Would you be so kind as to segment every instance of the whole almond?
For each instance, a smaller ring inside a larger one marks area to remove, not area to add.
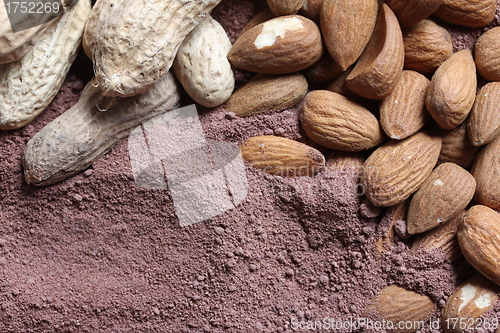
[[[308,87],[307,81],[303,74],[299,73],[278,75],[262,74],[258,74],[242,87],[233,93],[225,105],[226,110],[234,113],[239,116],[248,116],[258,114],[267,111],[276,111],[292,107],[301,101],[307,93]]]
[[[295,14],[299,11],[304,4],[305,0],[266,0],[267,4],[272,11],[276,16],[281,16]]]
[[[7,64],[0,65],[0,129],[3,130],[19,128],[28,124],[41,114],[52,101],[60,89],[73,62],[78,54],[86,21],[91,11],[91,5],[89,0],[80,0],[74,8],[52,22],[42,31],[35,44],[21,59]]]
[[[330,54],[337,64],[339,64],[342,70],[345,70],[357,61],[363,52],[369,41],[375,26],[377,19],[377,14],[379,9],[378,0],[356,0],[350,1],[324,0],[321,10],[320,19],[321,29],[326,46]]]
[[[433,76],[426,97],[426,104],[427,108],[436,122],[445,130],[450,130],[455,128],[465,120],[470,112],[476,96],[477,81],[476,76],[476,69],[471,50],[465,49],[454,54],[443,63],[442,63]]]
[[[488,207],[481,205],[477,205],[470,208],[458,230],[457,235],[460,247],[466,259],[472,266],[486,277],[497,284],[500,284],[500,262],[498,259],[500,255],[500,244],[498,240],[500,236],[500,214]]]
[[[103,92],[95,83],[95,78],[86,85],[77,103],[68,110],[48,124],[32,137],[28,142],[23,154],[23,163],[26,182],[37,186],[45,186],[62,181],[84,170],[102,155],[109,151],[116,142],[128,136],[132,129],[146,121],[156,116],[177,108],[180,102],[180,88],[171,73],[167,73],[146,93],[126,98],[115,98],[103,96]],[[99,108],[98,104],[108,107],[106,112]]]
[[[466,213],[466,210],[462,210],[453,218],[449,222],[442,225],[425,233],[416,235],[412,244],[411,249],[412,252],[424,251],[429,252],[439,249],[446,255],[450,262],[454,262],[463,257],[456,236],[459,224],[461,224]]]
[[[394,88],[400,77],[404,63],[404,47],[401,30],[396,17],[390,8],[385,4],[383,4],[378,17],[376,25],[369,43],[360,58],[358,62],[347,78],[346,83],[349,89],[359,95],[367,98],[380,100],[386,98]]]
[[[492,22],[495,16],[497,0],[444,0],[442,4],[434,13],[435,16],[446,22],[462,26],[475,28],[485,26]]]
[[[317,21],[318,21],[320,17],[321,7],[322,9],[323,0],[306,0],[303,5],[303,6],[300,11],[300,14],[312,20]]]
[[[399,21],[402,28],[408,27],[418,23],[424,19],[429,16],[437,10],[443,2],[443,0],[408,0],[404,1],[392,0],[386,0],[386,4],[391,8],[397,17]]]
[[[339,94],[324,90],[316,90],[308,93],[304,99],[302,111],[300,115],[300,121],[303,128],[309,138],[315,142],[323,146],[328,148],[346,151],[360,151],[369,149],[379,144],[383,141],[383,134],[377,119],[371,112],[355,102]]]
[[[475,47],[475,60],[478,72],[485,79],[491,81],[500,81],[500,59],[497,55],[498,50],[500,47],[500,27],[494,27],[481,35],[476,42]]]
[[[425,106],[425,97],[430,81],[423,75],[417,72],[406,70],[402,72],[399,82],[387,98],[383,100],[380,106],[380,123],[385,132],[390,138],[399,140],[404,139],[414,134],[420,130],[431,117]]]
[[[308,68],[303,71],[304,74],[308,80],[313,82],[320,83],[325,83],[330,81],[341,75],[343,71],[337,63],[333,60],[328,52],[324,52],[322,58],[317,62]]]
[[[319,29],[313,21],[299,15],[290,15],[275,18],[260,24],[252,28],[239,37],[233,46],[228,56],[229,61],[236,67],[253,72],[269,74],[283,74],[296,72],[304,69],[310,66],[316,62],[321,58],[323,51],[323,46]]]
[[[476,97],[468,122],[468,135],[472,145],[479,146],[490,143],[492,141],[500,134],[500,82],[490,82],[483,86],[479,91]]]
[[[475,196],[474,197],[475,202],[492,208],[500,211],[500,137],[497,137],[496,139],[484,147],[479,153],[474,163],[471,173],[475,178],[477,183]]]
[[[319,151],[309,146],[290,139],[274,136],[264,135],[260,136],[252,137],[240,145],[241,152],[244,159],[249,162],[251,166],[260,169],[266,173],[277,175],[284,177],[312,176],[324,169],[325,163],[325,158]]]
[[[418,23],[402,30],[405,53],[404,68],[414,70],[423,73],[429,73],[433,72],[446,60],[453,54],[453,47],[450,33],[444,28],[432,21],[425,19]]]
[[[84,50],[88,57],[93,60],[97,82],[106,96],[126,97],[143,93],[152,87],[171,67],[178,49],[185,38],[198,24],[221,0],[204,0],[190,1],[180,0],[158,1],[126,0],[128,1],[100,0],[95,3],[85,29],[83,40]]]
[[[466,169],[469,169],[473,163],[480,148],[472,145],[467,134],[467,122],[464,122],[453,130],[446,131],[442,131],[442,135],[443,141],[438,163],[451,162],[461,166]]]
[[[447,222],[467,206],[474,195],[476,183],[474,178],[468,171],[453,163],[444,163],[435,168],[412,197],[408,211],[407,228],[408,233],[413,234],[425,232]]]
[[[361,184],[365,187],[367,197],[375,206],[389,207],[402,202],[418,189],[429,175],[436,164],[439,154],[441,146],[441,138],[434,134],[430,134],[426,132],[419,132],[408,138],[403,140],[392,140],[375,150],[364,163],[364,172],[361,178]]]
[[[397,324],[404,322],[410,322],[414,323],[419,322],[425,323],[430,319],[432,314],[437,308],[436,304],[427,296],[421,295],[413,291],[410,291],[397,285],[390,285],[380,291],[371,305],[377,315],[387,322],[393,323],[393,328],[388,331],[403,333],[411,333],[415,332],[416,328],[400,328]]]
[[[467,318],[467,323],[477,324],[479,318],[494,307],[498,300],[498,286],[493,283],[480,274],[477,274],[461,284],[447,300],[445,306],[441,311],[441,324],[445,332],[454,333],[459,333],[465,331],[470,325],[463,326],[454,321],[458,318]]]

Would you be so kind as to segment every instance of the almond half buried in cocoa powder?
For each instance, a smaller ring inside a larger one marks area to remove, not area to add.
[[[353,101],[339,94],[325,90],[316,90],[308,93],[304,99],[302,111],[300,115],[300,121],[303,128],[310,139],[319,144],[328,148],[346,151],[360,151],[369,149],[381,143],[384,138],[383,132],[376,118],[370,111]]]
[[[390,8],[385,4],[383,4],[378,17],[376,25],[369,43],[360,58],[358,62],[347,78],[346,83],[349,89],[359,95],[367,98],[381,100],[387,97],[393,89],[398,81],[402,72],[404,63],[404,47],[401,29],[396,17]]]
[[[251,138],[239,145],[243,158],[253,167],[260,169],[264,172],[270,174],[285,177],[312,176],[325,169],[325,157],[317,150],[305,144],[290,139],[268,135],[264,135]]]
[[[310,66],[316,62],[321,58],[323,51],[323,46],[319,29],[314,22],[300,15],[291,15],[274,18],[252,28],[239,37],[236,41],[228,55],[229,61],[236,67],[242,69],[259,73],[272,74],[283,74],[296,72],[304,69]]]
[[[235,92],[234,92],[225,105],[226,110],[242,117],[258,114],[264,112],[280,110],[292,107],[301,101],[307,93],[308,87],[307,81],[303,74],[299,73],[276,75],[266,74],[259,74],[254,77],[246,84]]]

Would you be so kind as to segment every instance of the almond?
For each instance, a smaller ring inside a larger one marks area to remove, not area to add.
[[[360,151],[369,149],[379,144],[383,141],[383,134],[377,119],[371,112],[360,105],[339,94],[324,90],[316,90],[308,93],[304,99],[303,105],[303,109],[300,115],[300,121],[303,128],[310,139],[323,146],[329,148],[346,151]]]
[[[457,165],[452,163],[444,163],[435,168],[412,197],[408,211],[407,228],[408,233],[413,234],[425,232],[447,222],[467,206],[474,194],[476,183],[474,178],[469,172]]]
[[[477,183],[475,196],[474,197],[475,202],[492,208],[500,211],[500,137],[497,137],[494,141],[489,144],[479,152],[471,172],[475,178]]]
[[[500,47],[500,27],[494,27],[481,35],[476,42],[475,47],[475,59],[478,72],[485,79],[491,81],[500,81],[500,59],[497,54]]]
[[[313,65],[303,71],[304,74],[308,80],[313,82],[320,83],[325,83],[330,81],[341,75],[343,71],[340,67],[331,57],[328,52],[324,52],[324,53],[321,59]]]
[[[304,16],[312,20],[317,21],[318,21],[320,17],[321,7],[322,9],[323,0],[306,0],[304,3],[303,7],[301,8],[300,13]]]
[[[435,16],[446,22],[462,26],[475,28],[485,26],[492,22],[495,17],[496,7],[497,0],[444,0],[442,4],[434,13]]]
[[[476,76],[476,70],[471,50],[465,49],[454,54],[442,64],[436,71],[432,78],[426,97],[426,104],[429,111],[434,119],[443,129],[448,130],[454,129],[466,119],[473,105],[475,99],[477,83]]]
[[[476,97],[468,122],[468,134],[472,145],[479,146],[490,143],[492,141],[500,134],[500,82],[490,82],[480,89]]]
[[[283,74],[297,72],[310,66],[319,60],[322,56],[323,48],[319,29],[313,21],[299,15],[290,15],[275,18],[260,24],[250,29],[238,38],[229,53],[228,58],[231,63],[238,68],[259,73],[272,74]]]
[[[500,214],[488,207],[481,205],[477,205],[470,208],[458,230],[457,235],[460,247],[466,259],[472,266],[486,277],[497,284],[500,284],[500,262],[498,259],[500,255]]]
[[[241,152],[244,159],[249,162],[251,166],[260,169],[268,174],[277,175],[284,177],[312,176],[324,169],[325,163],[325,158],[318,150],[299,142],[285,138],[275,136],[266,135],[253,137],[240,145]]]
[[[332,81],[326,85],[325,89],[342,95],[351,98],[360,98],[349,90],[346,85],[346,80],[348,76],[352,70],[352,68],[349,68],[339,76]]]
[[[463,257],[462,253],[460,249],[456,235],[458,227],[461,224],[466,213],[466,210],[462,210],[453,218],[449,222],[442,225],[425,233],[416,235],[411,247],[411,251],[415,252],[422,251],[430,252],[437,249],[443,251],[450,261],[453,262]]]
[[[379,254],[386,252],[394,245],[395,241],[395,227],[397,222],[406,220],[407,211],[408,205],[408,200],[406,200],[394,206],[389,207],[387,212],[377,227],[377,235],[380,231],[381,235],[376,242],[376,248]]]
[[[386,207],[395,205],[402,202],[408,198],[412,193],[416,191],[429,175],[436,164],[441,146],[441,139],[439,136],[425,132],[419,132],[414,135],[401,141],[392,140],[375,150],[364,163],[364,172],[361,181],[366,190],[366,196],[374,205]]]
[[[447,131],[443,131],[442,134],[443,141],[438,163],[451,162],[461,166],[466,169],[469,169],[472,165],[479,150],[479,148],[472,145],[467,134],[467,122],[464,122],[453,130]]]
[[[386,4],[391,8],[397,17],[399,21],[402,28],[408,27],[418,23],[424,19],[429,16],[437,10],[443,2],[443,0],[408,0],[404,1],[394,0],[386,0]]]
[[[414,134],[420,130],[431,117],[425,106],[425,96],[430,82],[425,76],[414,71],[404,70],[398,84],[386,99],[382,101],[380,108],[380,123],[385,132],[390,138],[399,140],[404,139]]]
[[[444,307],[441,312],[441,323],[445,332],[458,333],[465,331],[465,329],[474,327],[475,328],[479,318],[494,307],[498,300],[498,287],[479,273],[460,285],[448,299]],[[464,326],[459,322],[454,322],[458,318],[467,318],[468,325]]]
[[[400,77],[404,63],[404,47],[401,30],[396,17],[390,8],[385,4],[383,4],[378,17],[376,25],[369,43],[360,58],[358,62],[347,78],[346,84],[349,89],[359,95],[367,98],[380,100],[386,98],[394,88]]]
[[[429,73],[433,72],[446,60],[453,54],[453,47],[450,33],[445,29],[434,22],[426,19],[412,26],[402,30],[405,53],[404,68],[414,70],[423,73]]]
[[[278,75],[262,74],[258,74],[242,87],[233,93],[225,105],[226,110],[234,113],[239,116],[248,116],[258,114],[267,111],[275,111],[289,108],[300,102],[306,94],[308,89],[308,84],[306,79],[302,73],[295,73],[294,74]]]
[[[266,0],[269,7],[276,16],[281,16],[295,14],[299,11],[304,4],[305,0]]]
[[[421,295],[415,292],[407,290],[397,285],[391,285],[381,290],[380,290],[373,303],[373,307],[378,315],[384,320],[393,324],[393,329],[388,330],[392,332],[405,333],[411,333],[415,332],[417,328],[399,328],[398,325],[401,321],[403,323],[414,322],[426,322],[430,319],[432,314],[437,308],[435,303],[427,296]]]
[[[331,152],[326,157],[326,162],[325,167],[327,170],[338,169],[353,169],[357,171],[363,166],[364,161],[363,157],[360,153],[354,152],[337,151]]]
[[[350,1],[324,0],[320,16],[320,21],[321,29],[326,46],[330,54],[335,61],[344,70],[356,62],[369,42],[377,20],[377,14],[379,9],[378,0],[354,0]]]

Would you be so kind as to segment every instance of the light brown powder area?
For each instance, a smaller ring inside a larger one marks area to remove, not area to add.
[[[85,172],[54,186],[39,189],[25,184],[22,173],[21,156],[27,141],[41,128],[76,102],[84,84],[92,75],[92,64],[81,55],[69,75],[61,91],[47,110],[31,124],[20,130],[0,132],[0,332],[292,332],[294,322],[328,319],[341,321],[364,316],[364,305],[384,286],[395,283],[429,296],[442,306],[457,284],[472,274],[473,270],[466,262],[451,265],[441,252],[410,254],[406,241],[396,238],[396,246],[382,256],[375,251],[375,243],[387,224],[386,210],[379,211],[366,202],[357,184],[358,169],[352,168],[330,168],[314,177],[288,179],[268,175],[247,166],[248,196],[237,208],[204,222],[181,228],[176,217],[172,199],[168,190],[145,190],[135,185],[129,160],[126,140],[118,143],[112,151],[98,160]],[[298,125],[298,108],[240,119],[220,107],[215,109],[199,108],[202,125],[209,140],[239,143],[251,136],[269,134],[282,136],[311,144]],[[233,41],[245,23],[264,6],[264,1],[224,0],[212,14],[221,22]],[[238,77],[240,85],[251,75],[241,72]],[[498,306],[487,315],[491,317],[500,314]],[[427,326],[422,332],[432,332]]]

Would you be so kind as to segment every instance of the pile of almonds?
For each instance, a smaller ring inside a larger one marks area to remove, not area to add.
[[[143,121],[179,107],[181,86],[198,103],[207,107],[221,106],[240,117],[250,117],[265,112],[275,112],[299,105],[300,124],[308,138],[315,146],[272,135],[253,137],[240,145],[243,157],[253,166],[271,174],[284,177],[313,176],[325,168],[324,152],[328,149],[369,154],[362,167],[360,182],[366,196],[374,206],[387,207],[394,213],[393,222],[385,237],[376,244],[381,254],[389,248],[396,221],[407,220],[407,233],[413,235],[412,251],[442,249],[453,262],[464,256],[479,274],[458,287],[441,311],[441,320],[446,332],[461,332],[463,326],[449,327],[450,318],[478,318],[495,306],[500,278],[500,181],[500,81],[500,59],[496,53],[500,46],[500,27],[488,30],[477,41],[474,54],[468,49],[454,53],[449,32],[427,17],[432,15],[446,22],[467,27],[483,27],[494,21],[496,0],[266,0],[269,7],[250,21],[232,46],[224,29],[208,14],[221,0],[122,1],[98,0],[91,10],[90,0],[80,0],[76,7],[53,22],[23,32],[23,42],[15,44],[12,32],[0,26],[0,95],[0,129],[20,128],[30,122],[48,105],[59,89],[80,44],[94,64],[95,77],[85,88],[78,103],[35,135],[28,143],[23,158],[26,182],[40,186],[55,184],[83,170]],[[379,292],[373,304],[379,316],[391,321],[428,320],[438,306],[427,297],[392,284]],[[259,74],[234,92],[234,67]],[[477,91],[477,73],[488,82]]]

